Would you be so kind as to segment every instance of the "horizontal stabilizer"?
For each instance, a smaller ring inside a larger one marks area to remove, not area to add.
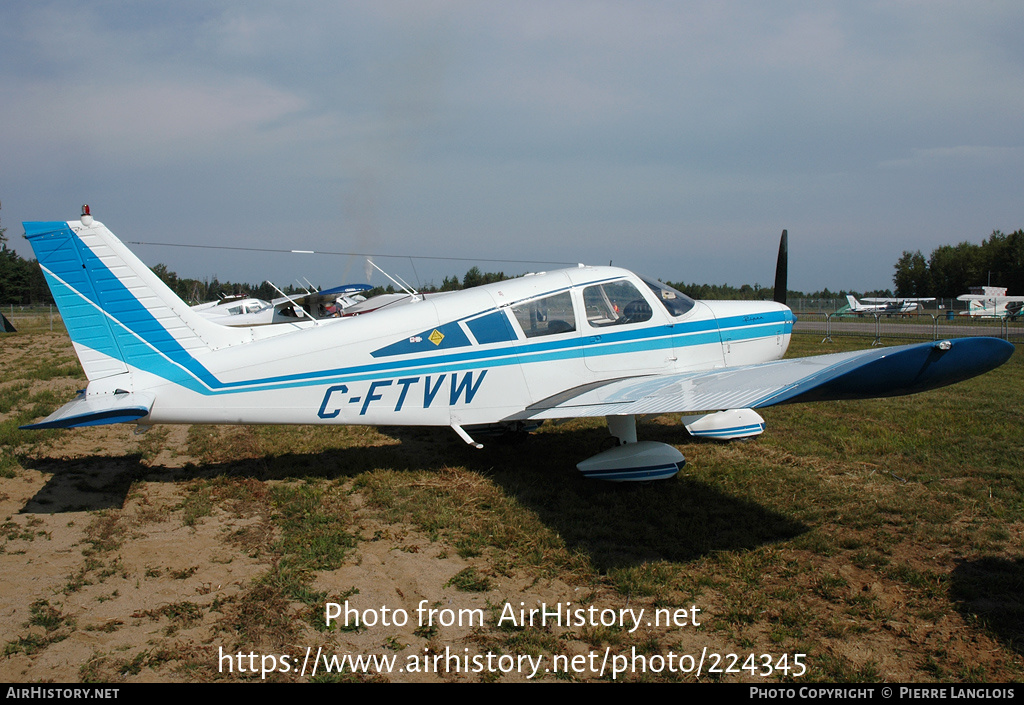
[[[661,414],[765,407],[785,403],[898,396],[920,392],[955,383],[994,369],[1008,360],[1014,349],[1013,344],[996,338],[978,337],[785,360],[753,365],[671,375],[628,378],[592,384],[564,392],[537,403],[506,420],[541,419],[593,416]]]
[[[151,394],[137,392],[87,397],[84,392],[40,422],[20,427],[26,430],[58,428],[68,428],[130,422],[136,421],[147,416],[151,410],[155,397]]]

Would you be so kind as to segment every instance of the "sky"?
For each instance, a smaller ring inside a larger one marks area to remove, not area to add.
[[[375,263],[414,284],[439,283],[472,267],[515,274],[577,263],[616,264],[669,282],[772,285],[779,233],[789,229],[791,290],[890,289],[898,256],[1024,228],[1024,8],[1018,0],[803,2],[473,2],[421,0],[398,2],[179,0],[175,3],[14,0],[0,4],[0,221],[18,254],[31,256],[20,222],[76,219],[83,203],[124,242],[376,254]],[[289,254],[146,244],[130,246],[147,265],[163,263],[183,277],[288,284],[388,283],[359,256]]]

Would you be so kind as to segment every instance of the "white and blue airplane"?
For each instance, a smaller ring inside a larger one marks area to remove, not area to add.
[[[968,309],[959,313],[959,315],[980,318],[1002,318],[1013,319],[1020,318],[1024,309],[1024,296],[1008,296],[1004,287],[982,286],[984,287],[972,287],[971,293],[958,296],[956,300],[968,302]]]
[[[848,307],[839,311],[838,314],[851,313],[860,316],[877,314],[894,315],[909,315],[922,308],[921,303],[934,301],[934,298],[864,298],[863,301],[868,303],[863,303],[851,295],[847,295]]]
[[[270,301],[249,297],[228,297],[221,300],[191,306],[192,310],[200,313],[203,317],[223,325],[235,327],[247,327],[285,323],[294,323],[299,318],[322,319],[340,315],[344,309],[365,301],[362,293],[373,289],[369,284],[348,284],[325,290],[317,290],[290,296],[283,296]]]
[[[404,303],[350,317],[245,328],[223,327],[192,310],[102,224],[86,214],[78,221],[23,223],[89,381],[76,398],[45,419],[24,428],[64,428],[104,424],[349,424],[449,426],[470,445],[490,430],[531,428],[548,419],[604,416],[617,445],[578,464],[584,475],[611,480],[647,480],[673,477],[685,461],[675,446],[637,439],[636,417],[680,412],[691,434],[725,438],[761,434],[765,423],[755,409],[783,403],[902,395],[939,387],[991,370],[1009,359],[1014,345],[995,338],[971,338],[784,360],[795,318],[780,302],[695,301],[665,285],[620,268],[579,266],[424,298],[413,293]],[[775,291],[785,292],[785,231]]]

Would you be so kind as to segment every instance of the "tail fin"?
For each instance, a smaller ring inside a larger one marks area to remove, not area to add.
[[[860,305],[853,295],[847,295],[848,304],[851,311],[855,311],[859,309]]]
[[[102,224],[85,214],[80,222],[24,222],[26,237],[31,244],[59,309],[88,379],[92,381],[124,373],[131,367],[150,369],[170,364],[189,367],[194,355],[252,339],[252,333],[244,329],[230,329],[204,319],[194,312]]]

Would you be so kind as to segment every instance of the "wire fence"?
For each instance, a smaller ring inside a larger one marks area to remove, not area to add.
[[[27,332],[36,332],[48,330],[53,331],[66,331],[63,321],[56,306],[52,304],[30,306],[26,305],[11,305],[3,306],[0,311],[11,325],[18,331]]]
[[[982,336],[997,337],[1015,343],[1024,343],[1024,322],[1019,318],[992,318],[970,317],[947,312],[940,314],[920,313],[904,317],[876,313],[859,316],[854,316],[816,311],[803,311],[796,313],[797,321],[793,333],[821,334],[823,341],[829,341],[836,337],[871,337],[873,345],[881,345],[883,340],[937,340],[951,338]]]
[[[834,298],[790,298],[788,302],[793,311],[825,313],[835,313],[849,306],[849,302],[844,296]],[[960,301],[954,297],[919,303],[918,313],[912,314],[946,316],[952,311],[956,316],[961,312],[966,312],[968,308],[968,302]],[[868,303],[867,299],[861,299],[861,303]]]

